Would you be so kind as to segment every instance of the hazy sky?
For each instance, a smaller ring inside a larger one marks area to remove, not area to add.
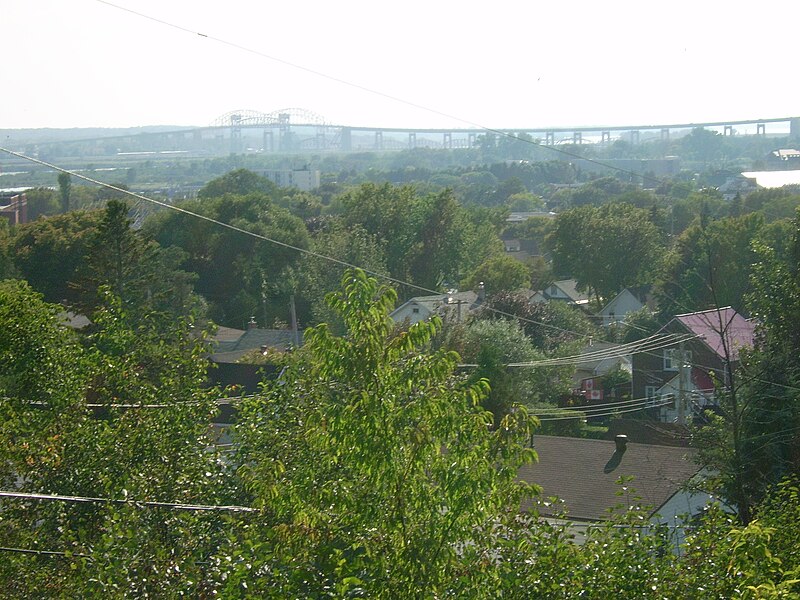
[[[441,0],[369,1],[343,0],[225,0],[114,0],[114,4],[172,24],[159,23],[95,0],[0,0],[0,82],[0,128],[162,125],[206,125],[230,110],[249,109],[268,113],[293,106],[318,113],[332,124],[414,127],[518,127],[655,124],[800,115],[800,82],[796,71],[800,6],[798,0],[749,2],[738,0],[646,1],[527,0],[482,2]]]

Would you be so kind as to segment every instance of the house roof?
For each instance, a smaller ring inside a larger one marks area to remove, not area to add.
[[[432,313],[437,312],[446,307],[457,307],[459,303],[469,311],[475,309],[480,304],[477,293],[473,291],[463,291],[461,292],[453,292],[445,294],[438,294],[434,295],[413,297],[395,309],[390,316],[394,317],[398,313],[407,306],[412,305],[422,306]]]
[[[588,302],[589,298],[588,294],[577,290],[577,282],[573,279],[567,279],[563,280],[557,281],[552,284],[561,289],[565,294],[577,304],[585,303]]]
[[[283,349],[294,345],[295,338],[293,330],[281,330],[252,328],[247,330],[235,341],[220,342],[217,346],[217,352],[211,355],[211,360],[215,362],[235,362],[248,353],[254,350],[259,350],[264,347]],[[301,342],[302,342],[302,332],[299,333]]]
[[[578,371],[590,371],[597,375],[604,374],[619,364],[630,366],[630,355],[624,356],[617,356],[610,358],[592,358],[575,363],[575,366]],[[615,350],[622,347],[620,344],[605,342],[596,342],[590,345],[586,346],[581,349],[580,354],[590,354],[596,352]]]
[[[630,476],[634,479],[626,485],[640,496],[642,504],[652,507],[651,514],[655,513],[691,479],[700,469],[694,461],[695,451],[687,448],[628,443],[624,452],[618,452],[614,441],[548,436],[534,436],[534,447],[539,457],[538,464],[523,466],[518,473],[521,479],[542,486],[543,497],[557,497],[563,500],[569,519],[597,521],[610,517],[609,510],[621,503],[628,503],[626,499],[616,494],[622,489],[616,482],[622,476]],[[541,506],[538,511],[547,516],[547,508]]]
[[[727,346],[732,360],[738,360],[740,349],[752,347],[754,342],[755,325],[730,307],[723,308],[676,315],[674,320],[678,322],[690,332],[700,337],[707,346],[721,359],[725,359],[725,346]]]

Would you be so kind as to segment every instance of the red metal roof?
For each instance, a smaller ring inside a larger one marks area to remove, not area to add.
[[[731,360],[738,361],[739,349],[752,347],[754,342],[754,325],[730,307],[677,315],[675,319],[685,326],[689,331],[701,337],[708,347],[718,355],[721,359],[725,359],[725,345],[727,345]]]

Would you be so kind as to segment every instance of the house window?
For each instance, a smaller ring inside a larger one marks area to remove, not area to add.
[[[657,396],[658,387],[656,386],[645,386],[645,397],[648,399],[655,399]]]
[[[414,307],[413,309],[412,307],[412,313],[417,314],[419,313],[419,309],[418,307]]]

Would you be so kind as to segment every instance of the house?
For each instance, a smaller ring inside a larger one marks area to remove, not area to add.
[[[631,373],[631,357],[626,355],[620,356],[614,352],[621,346],[619,344],[604,342],[596,342],[583,348],[580,354],[586,355],[587,359],[575,364],[575,372],[573,376],[573,388],[578,393],[585,396],[589,402],[603,400],[603,390],[601,384],[601,378],[614,369],[618,367],[627,372]]]
[[[800,150],[792,148],[785,148],[783,149],[778,149],[771,152],[767,155],[767,161],[770,165],[777,166],[781,168],[785,168],[788,166],[800,166]]]
[[[10,225],[16,225],[23,224],[28,222],[27,209],[27,197],[24,192],[8,191],[0,191],[0,217],[6,218]]]
[[[319,170],[304,169],[300,170],[266,170],[261,172],[262,175],[280,187],[286,188],[293,187],[303,191],[310,191],[320,187],[321,175]]]
[[[553,283],[545,289],[535,292],[530,298],[530,302],[540,302],[559,301],[578,306],[584,306],[588,304],[589,300],[588,293],[577,291],[577,282],[571,278],[553,282]]]
[[[701,511],[712,499],[707,493],[689,491],[687,484],[700,475],[701,467],[695,462],[696,450],[682,447],[630,443],[624,435],[617,436],[614,441],[539,435],[534,437],[533,444],[539,458],[538,463],[522,466],[517,474],[521,480],[542,486],[542,498],[558,498],[562,503],[547,502],[523,507],[527,509],[534,508],[545,518],[565,517],[571,522],[583,527],[610,519],[615,508],[621,505],[625,508],[637,504],[642,507],[651,525],[667,524],[678,528]],[[629,491],[627,496],[618,481],[622,478],[633,478],[624,484]]]
[[[255,320],[251,320],[246,331],[230,328],[220,327],[213,341],[215,346],[213,354],[209,357],[212,362],[219,363],[232,363],[236,362],[245,355],[255,350],[263,351],[269,348],[273,348],[281,350],[301,345],[302,341],[302,331],[295,332],[291,330],[265,329],[258,328]]]
[[[654,299],[651,293],[651,286],[639,286],[632,288],[625,288],[603,307],[596,315],[601,319],[602,326],[609,326],[613,324],[622,322],[628,314],[639,310],[646,306],[653,310],[655,303]]]
[[[667,422],[676,419],[681,421],[692,412],[700,412],[702,408],[714,404],[714,385],[728,385],[729,370],[738,367],[740,349],[752,347],[754,339],[754,325],[730,307],[676,315],[659,333],[687,334],[693,336],[679,346],[673,346],[659,350],[634,354],[632,361],[632,394],[634,398],[675,398],[675,407],[662,410],[659,416]]]
[[[459,322],[466,318],[468,313],[478,308],[483,302],[485,298],[485,291],[481,288],[478,292],[470,291],[461,292],[453,291],[443,294],[413,297],[395,309],[390,315],[395,322],[413,324],[427,319],[434,315],[438,315],[444,319],[452,319]]]
[[[745,176],[748,174],[741,174],[734,177],[730,177],[721,185],[717,189],[722,195],[724,200],[731,201],[738,196],[743,197],[757,190],[759,186],[755,178]]]

